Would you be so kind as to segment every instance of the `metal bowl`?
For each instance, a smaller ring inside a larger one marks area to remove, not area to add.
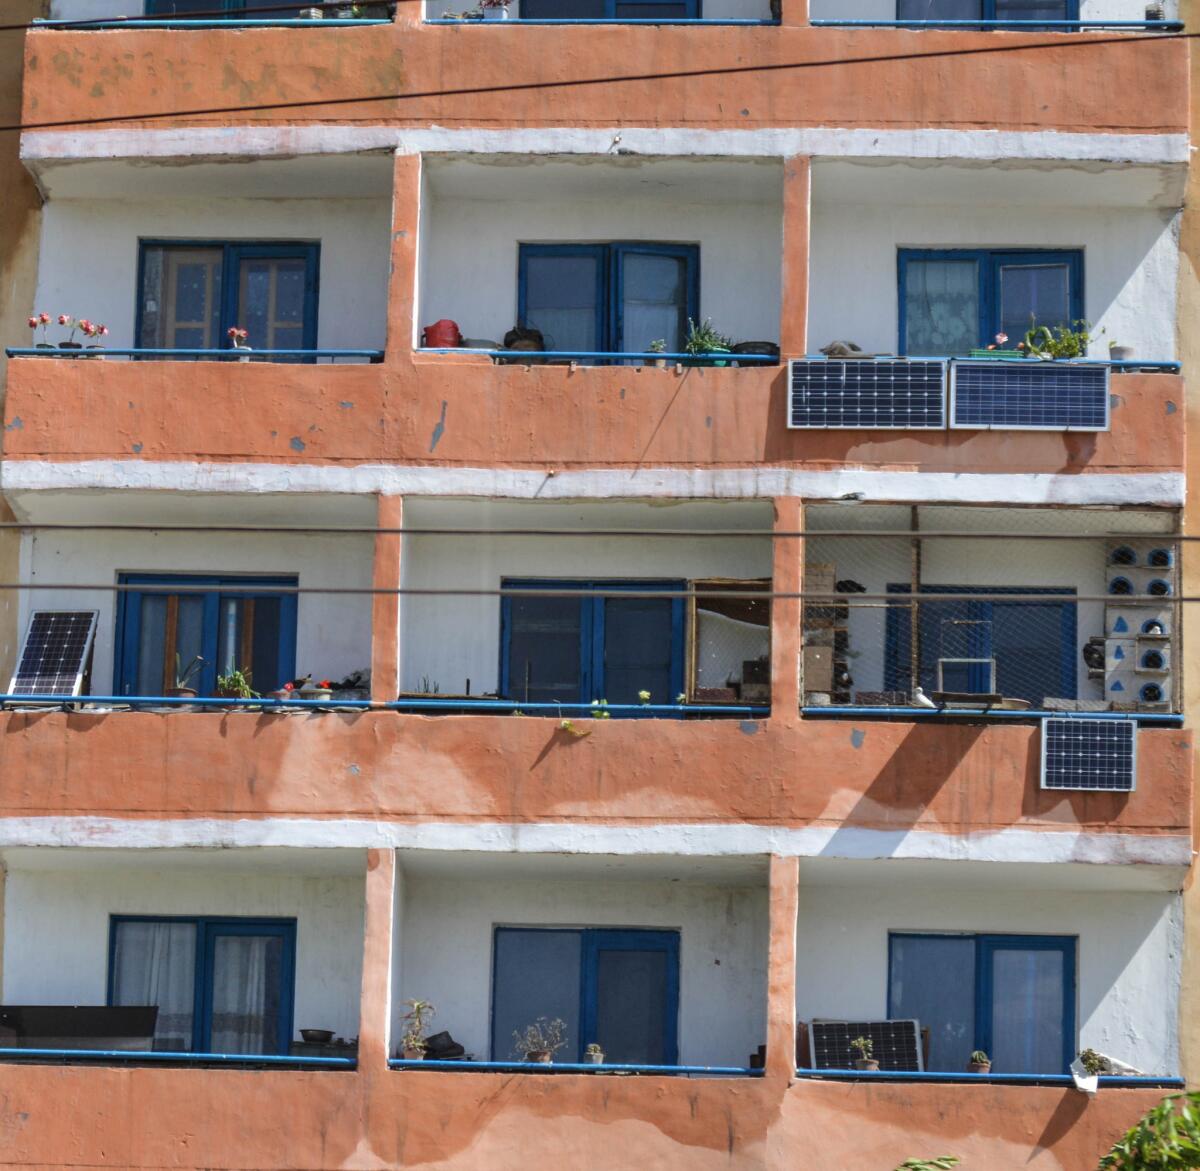
[[[305,1042],[315,1044],[322,1044],[332,1042],[335,1033],[331,1030],[310,1028],[300,1029],[300,1035]]]

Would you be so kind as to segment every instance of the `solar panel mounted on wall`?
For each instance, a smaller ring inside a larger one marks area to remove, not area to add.
[[[9,695],[75,695],[79,693],[91,650],[98,616],[98,611],[51,611],[37,610],[31,616],[18,666],[10,684]]]
[[[1026,360],[953,361],[950,378],[950,425],[952,429],[998,429],[1106,432],[1110,425],[1110,367],[1102,365]]]
[[[813,1068],[852,1070],[857,1056],[850,1043],[858,1037],[868,1037],[873,1043],[872,1057],[879,1062],[881,1071],[921,1072],[923,1068],[923,1060],[919,1022],[911,1019],[857,1022],[813,1020],[810,1025]]]
[[[1132,792],[1136,786],[1137,724],[1132,720],[1090,720],[1049,718],[1042,721],[1041,781],[1043,789]]]
[[[946,425],[946,361],[802,359],[789,362],[788,428],[793,429],[943,429]]]

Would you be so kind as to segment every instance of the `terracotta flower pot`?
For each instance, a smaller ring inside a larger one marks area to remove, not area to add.
[[[599,1065],[604,1063],[605,1055],[601,1052],[585,1052],[584,1057],[584,1063],[587,1064]]]
[[[166,689],[165,693],[167,697],[176,698],[194,698],[198,697],[198,691],[190,687],[175,687]]]
[[[990,1061],[986,1063],[980,1062],[970,1062],[968,1065],[968,1072],[974,1074],[986,1074],[990,1073],[991,1065]]]
[[[553,1056],[551,1050],[533,1050],[527,1052],[525,1058],[526,1062],[531,1063],[548,1064],[552,1063]]]
[[[855,1066],[856,1070],[867,1072],[877,1072],[880,1068],[878,1059],[866,1059],[860,1058],[855,1061]]]
[[[404,1060],[411,1061],[423,1060],[426,1052],[422,1049],[404,1048],[402,1054]]]

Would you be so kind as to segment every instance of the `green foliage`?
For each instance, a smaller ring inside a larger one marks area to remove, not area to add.
[[[1183,1171],[1200,1168],[1200,1092],[1171,1095],[1151,1110],[1121,1138],[1100,1161],[1098,1171]]]
[[[224,696],[245,699],[258,698],[258,694],[251,689],[250,682],[250,673],[236,668],[226,675],[218,675],[216,681],[217,692]]]
[[[990,1064],[990,1059],[987,1053],[981,1050],[975,1050],[970,1055],[969,1061],[976,1064]]]
[[[699,325],[689,318],[689,330],[684,349],[687,354],[698,355],[716,352],[729,352],[732,345],[732,339],[721,334],[714,328],[711,319],[707,318]]]
[[[873,1039],[861,1036],[850,1041],[850,1048],[857,1053],[860,1060],[871,1060],[873,1056]]]
[[[947,1155],[932,1158],[928,1160],[914,1159],[905,1160],[895,1171],[950,1171],[958,1165],[960,1161],[957,1156]]]
[[[1025,337],[1024,349],[1033,356],[1055,359],[1070,359],[1086,357],[1091,335],[1091,324],[1084,320],[1074,322],[1074,328],[1067,326],[1050,327],[1033,325]]]
[[[182,667],[180,654],[176,653],[175,658],[175,688],[187,688],[192,678],[200,671],[204,663],[203,657],[197,655],[188,665],[186,669]]]

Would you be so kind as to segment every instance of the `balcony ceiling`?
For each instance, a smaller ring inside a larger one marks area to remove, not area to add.
[[[142,849],[16,847],[0,850],[0,861],[6,870],[72,872],[147,870],[198,871],[209,873],[280,873],[317,877],[365,874],[366,851],[355,849],[302,849],[275,847],[232,849]]]
[[[516,854],[426,850],[400,852],[399,860],[406,874],[413,876],[465,880],[505,881],[509,880],[635,882],[686,882],[726,886],[765,886],[768,872],[767,856],[704,857],[653,855],[542,854],[528,853]]]

